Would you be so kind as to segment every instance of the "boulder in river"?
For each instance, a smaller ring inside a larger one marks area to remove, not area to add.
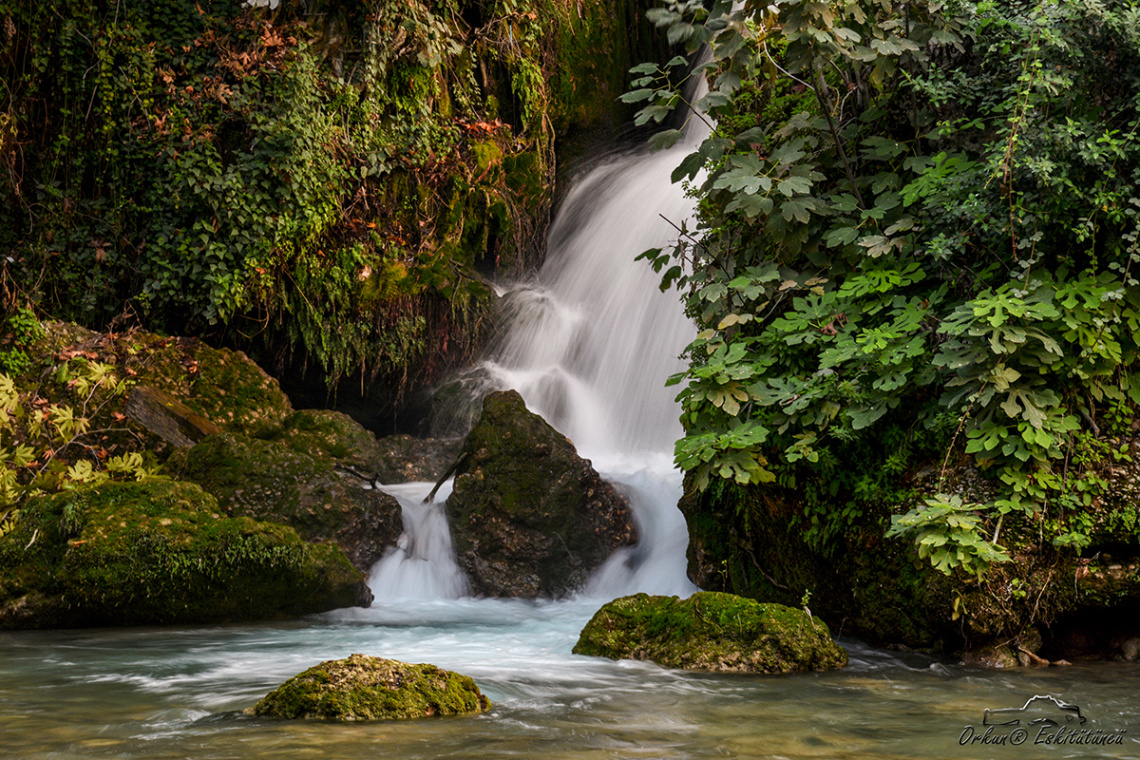
[[[641,594],[619,598],[604,605],[584,627],[573,653],[621,659],[650,660],[666,667],[692,670],[770,674],[843,668],[847,663],[847,653],[834,642],[825,623],[802,610],[718,592],[699,592],[686,599]]]
[[[257,716],[290,719],[304,718],[340,722],[401,719],[482,713],[490,709],[491,704],[471,678],[427,664],[411,664],[354,653],[346,659],[323,662],[293,677],[263,698],[247,712]]]
[[[110,625],[177,624],[285,618],[350,606],[367,606],[373,598],[362,575],[332,543],[305,543],[291,527],[242,517],[227,517],[213,497],[194,484],[152,478],[141,482],[115,482],[29,499],[21,506],[20,519],[0,537],[0,628],[47,628]]]
[[[522,397],[514,390],[489,394],[484,400],[481,417],[465,440],[459,458],[453,491],[446,504],[459,564],[468,575],[473,592],[487,596],[518,597],[560,596],[578,588],[615,550],[636,540],[628,501],[598,474],[588,461],[578,456],[572,443],[540,417],[527,410]]]

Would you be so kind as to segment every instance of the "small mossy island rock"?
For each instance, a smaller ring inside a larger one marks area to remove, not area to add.
[[[477,714],[490,710],[491,703],[470,677],[444,670],[429,664],[411,664],[354,653],[346,659],[323,662],[290,679],[262,699],[247,712],[257,716],[290,719],[306,718],[339,722],[378,720],[397,720],[437,716]]]
[[[227,518],[213,497],[194,484],[153,478],[142,482],[116,482],[27,500],[14,527],[0,538],[0,628],[34,628],[217,622],[283,618],[372,602],[364,577],[335,545],[304,542],[293,528],[243,517]]]
[[[562,595],[579,588],[616,548],[634,543],[635,533],[627,501],[609,484],[604,482],[588,461],[578,456],[572,443],[537,415],[527,410],[521,396],[514,391],[492,393],[484,399],[481,417],[463,443],[453,490],[446,506],[459,562],[469,578],[473,592],[489,596],[537,597]]]
[[[800,610],[777,604],[767,604],[725,593],[699,592],[686,599],[641,594],[619,598],[603,606],[585,626],[572,652],[578,654],[623,659],[650,660],[666,667],[706,671],[761,673],[769,674],[836,669],[847,665],[847,653],[833,641],[826,624]]]

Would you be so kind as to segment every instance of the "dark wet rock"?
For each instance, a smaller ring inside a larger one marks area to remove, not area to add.
[[[336,545],[305,543],[291,527],[241,517],[227,517],[212,497],[193,484],[161,479],[138,482],[115,482],[28,500],[15,527],[0,538],[0,628],[35,628],[172,623],[181,624],[282,618],[371,603],[371,596],[363,576]]]
[[[374,463],[369,467],[381,483],[395,483],[416,481],[435,482],[444,474],[455,460],[462,445],[462,439],[417,438],[407,435],[393,435],[377,439]]]
[[[994,669],[1016,668],[1021,665],[1016,652],[1007,645],[997,645],[995,646],[986,646],[964,652],[962,658],[963,664],[978,667]]]
[[[759,673],[770,674],[843,668],[847,662],[846,652],[833,641],[827,625],[803,611],[777,604],[767,604],[725,593],[700,592],[686,599],[641,594],[619,598],[603,606],[587,624],[573,650],[577,654],[623,659],[650,660],[666,667],[707,671]]]
[[[491,704],[471,678],[426,664],[410,664],[353,653],[347,659],[323,662],[290,679],[261,700],[247,712],[257,716],[290,719],[302,718],[341,722],[406,719],[439,716],[475,714],[490,710]]]
[[[216,498],[225,514],[272,521],[291,526],[305,539],[311,541],[333,541],[344,550],[355,567],[367,571],[382,555],[386,548],[395,544],[403,530],[402,509],[394,497],[370,487],[358,477],[342,471],[331,456],[325,456],[314,446],[315,456],[299,451],[278,440],[262,440],[229,433],[210,437],[191,448],[174,454],[167,464],[167,469],[181,478],[194,481]]]
[[[486,396],[481,417],[463,443],[453,490],[446,505],[460,566],[467,572],[474,593],[490,596],[558,596],[577,589],[617,548],[634,543],[635,533],[627,500],[594,471],[589,461],[578,456],[571,442],[538,416],[528,411],[519,393],[507,390]]]

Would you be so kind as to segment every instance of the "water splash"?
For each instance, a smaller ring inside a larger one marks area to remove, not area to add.
[[[368,584],[379,602],[405,599],[426,600],[460,599],[468,590],[466,577],[456,563],[449,527],[443,505],[451,490],[451,480],[441,487],[434,501],[430,503],[423,502],[434,484],[420,482],[386,486],[382,489],[396,498],[402,508],[404,531],[395,547],[390,548],[371,570]]]

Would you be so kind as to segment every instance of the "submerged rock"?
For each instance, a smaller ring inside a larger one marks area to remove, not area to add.
[[[641,594],[619,598],[603,606],[584,627],[573,653],[622,659],[650,660],[666,667],[707,671],[763,673],[768,674],[843,668],[847,662],[846,652],[833,641],[827,625],[800,610],[777,604],[767,604],[725,593],[699,592],[686,599]]]
[[[446,504],[459,563],[467,574],[474,593],[490,596],[558,596],[574,590],[619,547],[634,543],[635,533],[627,501],[593,469],[589,461],[578,456],[572,443],[538,416],[527,410],[521,396],[515,390],[490,394],[484,399],[482,416],[463,443],[453,490]]]
[[[291,719],[303,718],[342,722],[403,719],[451,715],[477,714],[489,710],[492,704],[470,677],[444,670],[428,664],[410,664],[353,653],[346,659],[323,662],[290,679],[262,699],[247,712],[258,716]]]
[[[34,628],[171,623],[196,623],[281,618],[370,603],[371,597],[364,577],[335,545],[305,543],[292,528],[245,518],[227,518],[212,497],[191,483],[156,479],[139,482],[116,482],[27,500],[13,529],[0,537],[0,628]]]

